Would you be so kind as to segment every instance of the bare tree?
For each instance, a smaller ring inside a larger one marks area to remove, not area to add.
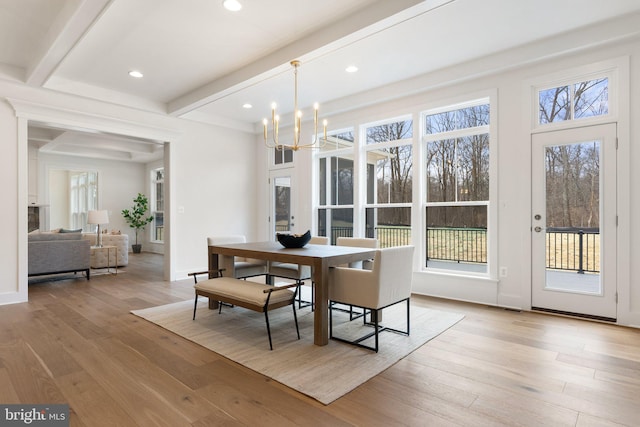
[[[385,159],[378,161],[376,165],[377,194],[376,202],[381,203],[397,203],[412,202],[412,152],[410,144],[381,149],[387,155]],[[371,127],[367,129],[367,144],[371,144],[389,141],[400,141],[412,137],[413,131],[413,124],[411,120],[405,120]],[[381,209],[378,216],[378,223],[391,225],[410,224],[410,216],[405,209]]]

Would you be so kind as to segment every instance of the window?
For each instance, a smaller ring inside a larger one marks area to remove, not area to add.
[[[83,231],[96,232],[97,226],[87,224],[88,211],[97,209],[97,172],[75,172],[71,171],[69,174],[70,202],[69,210],[70,214],[70,225],[71,229],[82,229]]]
[[[409,118],[401,118],[374,124],[366,125],[364,130],[366,141],[365,151],[366,155],[367,197],[365,208],[365,219],[366,237],[379,239],[380,248],[411,244],[412,165],[413,121]]]
[[[273,148],[274,162],[275,165],[284,165],[288,163],[293,163],[293,149],[280,149],[277,147]]]
[[[327,142],[321,149],[317,156],[318,176],[318,186],[317,235],[330,237],[331,244],[335,244],[337,237],[353,237],[354,220],[353,215],[354,193],[354,165],[353,158],[354,134],[352,129],[333,132],[327,136]]]
[[[164,210],[164,168],[159,168],[151,170],[151,214],[153,218],[151,230],[151,241],[158,243],[163,243],[164,239],[164,222],[163,218]]]
[[[609,112],[609,79],[605,77],[544,89],[538,91],[538,124],[544,124],[555,123],[565,121],[582,119],[590,117],[607,115]]]
[[[425,146],[426,160],[426,201],[425,208],[426,230],[426,267],[487,273],[487,239],[490,174],[489,176],[490,140],[489,135],[490,111],[489,104],[484,101],[458,108],[424,114],[423,142]]]

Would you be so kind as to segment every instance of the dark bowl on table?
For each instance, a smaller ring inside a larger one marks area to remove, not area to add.
[[[311,235],[310,231],[308,231],[302,235],[290,234],[276,233],[278,242],[286,248],[301,248],[305,246],[311,239]]]

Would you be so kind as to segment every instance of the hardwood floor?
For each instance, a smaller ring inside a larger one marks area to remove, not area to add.
[[[132,310],[193,298],[192,282],[188,280],[171,283],[161,281],[161,255],[143,254],[130,255],[130,265],[118,271],[118,275],[93,275],[90,281],[75,278],[30,284],[28,303],[0,306],[0,403],[69,403],[72,426],[227,426],[348,425],[473,426],[521,425],[530,426],[637,426],[640,403],[640,330],[593,322],[415,296],[412,304],[465,313],[465,319],[393,366],[328,407],[128,313]]]

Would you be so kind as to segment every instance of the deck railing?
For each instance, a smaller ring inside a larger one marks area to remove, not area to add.
[[[590,272],[599,273],[599,251],[600,239],[599,228],[557,228],[546,229],[546,268],[560,270],[575,271],[579,273]],[[431,227],[427,228],[427,259],[447,261],[487,264],[487,238],[486,229],[478,228]],[[411,244],[411,228],[407,226],[378,226],[366,228],[366,237],[379,239],[381,248]],[[331,227],[331,244],[335,244],[338,237],[353,237],[353,227]]]
[[[581,274],[588,272],[598,273],[600,269],[600,261],[599,257],[600,249],[600,233],[598,228],[556,227],[548,227],[546,230],[546,260],[547,268],[561,270],[566,270],[575,271]]]
[[[374,228],[368,226],[364,235],[368,238],[377,238],[381,248],[398,246],[409,245],[411,241],[411,228],[407,226],[378,226]],[[331,232],[331,244],[336,244],[337,238],[340,237],[353,237],[353,227],[332,227]]]
[[[487,246],[486,229],[476,228],[429,227],[427,230],[427,259],[474,263],[487,263]]]

